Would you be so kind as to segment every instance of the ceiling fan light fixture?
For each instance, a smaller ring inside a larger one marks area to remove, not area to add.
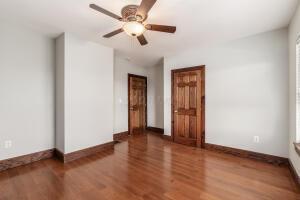
[[[127,22],[123,25],[123,29],[127,35],[128,34],[130,36],[139,36],[143,34],[145,30],[145,28],[143,24],[139,22],[135,21],[129,21],[131,22]]]
[[[169,33],[176,33],[176,27],[172,26],[153,24],[143,24],[146,20],[148,16],[148,13],[153,6],[157,0],[141,0],[140,5],[127,5],[121,9],[121,16],[115,14],[95,4],[90,4],[90,8],[91,8],[105,15],[113,18],[119,21],[124,23],[122,27],[107,34],[103,35],[104,38],[110,38],[114,36],[123,32],[132,37],[136,37],[136,38],[142,46],[146,45],[148,43],[143,33],[147,30],[151,31],[155,31]]]

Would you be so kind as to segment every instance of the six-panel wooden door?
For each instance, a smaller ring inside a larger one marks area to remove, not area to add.
[[[194,69],[190,70],[175,70],[172,72],[173,84],[173,110],[172,108],[173,116],[173,131],[173,138],[175,142],[192,146],[196,146],[201,147],[204,133],[204,69],[201,68],[196,70]]]
[[[129,77],[129,133],[132,134],[136,134],[143,133],[146,127],[146,86],[147,82],[146,81],[146,77],[141,77],[134,75],[130,76]]]

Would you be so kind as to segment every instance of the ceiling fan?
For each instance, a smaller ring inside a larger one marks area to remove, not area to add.
[[[144,24],[145,20],[147,19],[149,10],[151,9],[156,2],[156,0],[142,0],[141,5],[128,5],[122,8],[121,13],[122,17],[115,14],[94,4],[90,4],[90,8],[91,8],[102,13],[118,20],[124,23],[123,27],[114,31],[103,36],[105,38],[109,38],[120,33],[124,31],[128,35],[133,37],[137,37],[137,38],[141,45],[149,44],[143,34],[146,30],[163,32],[170,33],[175,33],[176,29],[176,26],[171,26],[151,24]]]

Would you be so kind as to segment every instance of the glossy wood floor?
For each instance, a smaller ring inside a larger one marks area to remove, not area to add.
[[[117,199],[124,200],[128,199],[133,200],[141,199],[192,200],[196,199],[211,200],[235,200],[266,199],[279,200],[300,199],[299,193],[287,167],[278,167],[268,164],[224,154],[185,146],[162,140],[159,136],[150,134],[143,136],[135,136],[127,141],[116,145],[114,151],[102,153],[78,160],[64,165],[57,160],[50,159],[5,171],[0,173],[0,200],[29,199],[39,200],[54,199],[65,199],[104,200]]]

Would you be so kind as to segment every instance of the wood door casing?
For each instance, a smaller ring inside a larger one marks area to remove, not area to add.
[[[147,125],[147,78],[143,76],[134,75],[132,74],[128,74],[128,126],[129,134],[138,134],[143,133]]]
[[[174,142],[175,142],[192,146],[204,147],[205,139],[205,66],[201,66],[197,67],[187,68],[172,70],[172,136]]]

